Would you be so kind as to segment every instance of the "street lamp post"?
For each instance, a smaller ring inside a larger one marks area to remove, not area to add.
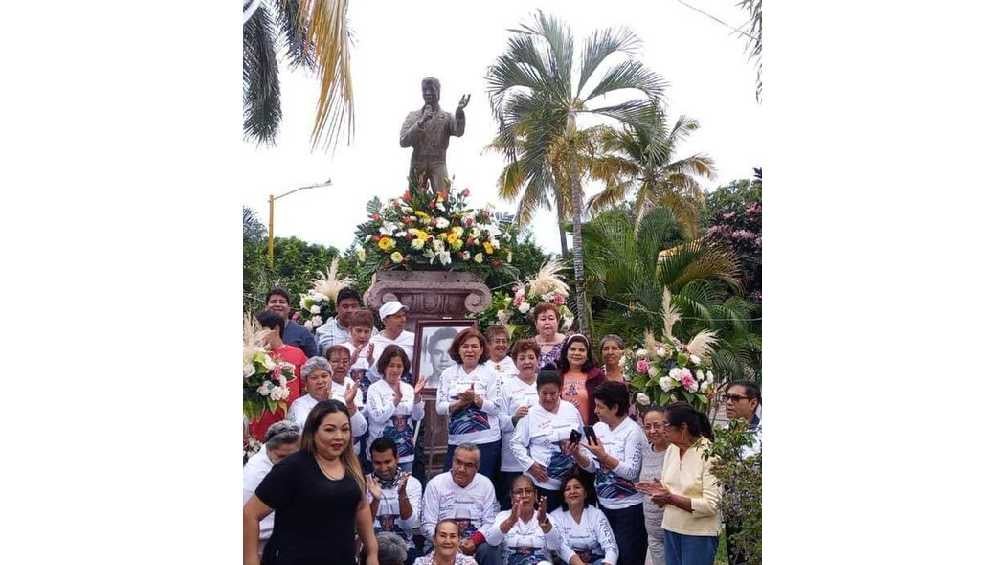
[[[269,195],[269,223],[268,250],[269,264],[270,268],[274,268],[274,204],[276,200],[299,191],[328,186],[333,184],[329,177],[325,182],[297,188],[286,192],[276,196],[272,194]]]

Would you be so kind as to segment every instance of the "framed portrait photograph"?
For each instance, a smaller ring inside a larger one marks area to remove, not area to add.
[[[477,320],[420,320],[416,322],[415,335],[415,348],[413,366],[417,369],[416,379],[423,375],[428,378],[427,389],[433,390],[438,388],[442,372],[456,364],[449,354],[449,350],[457,334],[465,328],[477,327]]]

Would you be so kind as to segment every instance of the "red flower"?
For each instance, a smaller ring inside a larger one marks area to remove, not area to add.
[[[380,220],[381,219],[379,214],[377,213],[375,213],[370,216],[372,220],[379,222]]]
[[[410,191],[408,191],[402,196],[402,200],[405,202],[409,202],[412,200],[412,196]]]
[[[372,241],[376,242],[380,240],[380,235],[372,235],[371,238]]]
[[[463,197],[467,197],[470,196],[470,190],[466,188],[461,193]]]

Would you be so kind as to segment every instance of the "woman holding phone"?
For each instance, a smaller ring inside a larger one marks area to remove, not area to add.
[[[552,511],[560,505],[561,495],[560,490],[561,482],[576,470],[573,454],[577,449],[578,439],[581,435],[582,421],[575,407],[560,398],[560,378],[555,371],[543,370],[537,377],[538,404],[527,409],[527,415],[518,421],[510,443],[513,454],[520,467],[536,486],[539,494],[546,496],[548,511]]]

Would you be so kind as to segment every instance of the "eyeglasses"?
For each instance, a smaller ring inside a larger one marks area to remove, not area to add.
[[[508,345],[508,340],[503,338],[504,339],[493,339],[491,343],[498,345]]]
[[[514,495],[531,495],[535,494],[535,490],[531,488],[522,488],[524,489],[513,490],[512,493]]]
[[[752,397],[747,396],[731,394],[724,394],[723,399],[727,402],[738,402],[744,399],[749,399]]]

